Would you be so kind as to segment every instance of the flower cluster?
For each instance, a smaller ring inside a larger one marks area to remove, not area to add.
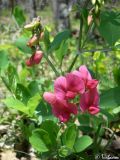
[[[72,114],[76,115],[78,112],[78,103],[82,112],[88,111],[90,114],[94,114],[93,115],[98,113],[100,109],[99,108],[99,95],[97,89],[98,81],[94,79],[92,79],[91,75],[86,67],[84,65],[79,68],[79,71],[76,70],[72,72],[65,75],[66,76],[61,76],[56,79],[54,83],[54,93],[49,92],[45,92],[43,96],[44,98],[52,107],[53,114],[60,119],[61,122],[65,122],[69,120],[71,114]],[[77,102],[72,102],[74,101],[76,96],[79,96],[79,103]]]

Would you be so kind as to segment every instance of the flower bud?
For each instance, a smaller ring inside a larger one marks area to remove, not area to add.
[[[34,58],[34,63],[37,64],[39,64],[43,56],[43,52],[39,50],[40,51],[36,51],[36,53],[34,55],[33,60]]]
[[[26,60],[26,65],[29,67],[31,67],[36,64],[39,64],[43,56],[43,52],[39,50],[40,51],[36,51],[30,58]]]
[[[31,67],[33,64],[30,58],[26,60],[26,65],[29,67]]]
[[[30,47],[34,46],[35,45],[39,42],[39,37],[38,39],[37,35],[35,35],[28,41],[27,45]]]

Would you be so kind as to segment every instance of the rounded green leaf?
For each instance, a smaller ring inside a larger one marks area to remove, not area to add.
[[[76,136],[77,134],[76,125],[72,124],[74,125],[69,126],[66,130],[62,136],[63,141],[64,145],[71,149],[72,149],[75,142]]]
[[[74,148],[75,152],[82,152],[83,151],[92,144],[93,141],[92,141],[91,137],[87,136],[83,136],[79,138],[78,138],[75,143]]]
[[[44,131],[46,130],[41,129],[37,129],[35,130],[34,130],[31,137],[29,138],[30,142],[34,149],[38,151],[39,152],[45,152],[49,151],[49,149],[51,145],[51,143],[48,132]]]

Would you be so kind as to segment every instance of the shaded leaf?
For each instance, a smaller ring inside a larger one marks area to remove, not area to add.
[[[35,149],[40,152],[45,152],[49,151],[49,147],[51,144],[51,142],[48,134],[45,130],[41,129],[38,129],[34,130],[31,137],[29,138],[30,142],[34,149]]]

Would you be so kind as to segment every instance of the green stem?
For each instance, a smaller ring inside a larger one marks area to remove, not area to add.
[[[99,148],[97,148],[98,144],[98,140],[100,131],[102,126],[102,123],[100,123],[97,130],[94,140],[94,153],[96,154],[97,153]]]
[[[83,24],[83,20],[81,16],[80,21],[80,26],[79,35],[78,46],[78,50],[80,53],[81,48],[82,38],[82,34]],[[72,69],[79,55],[80,54],[76,54],[76,55],[73,60],[68,70],[69,73]]]
[[[60,76],[58,72],[48,57],[46,53],[44,53],[44,56],[50,66],[54,72],[57,77]]]

